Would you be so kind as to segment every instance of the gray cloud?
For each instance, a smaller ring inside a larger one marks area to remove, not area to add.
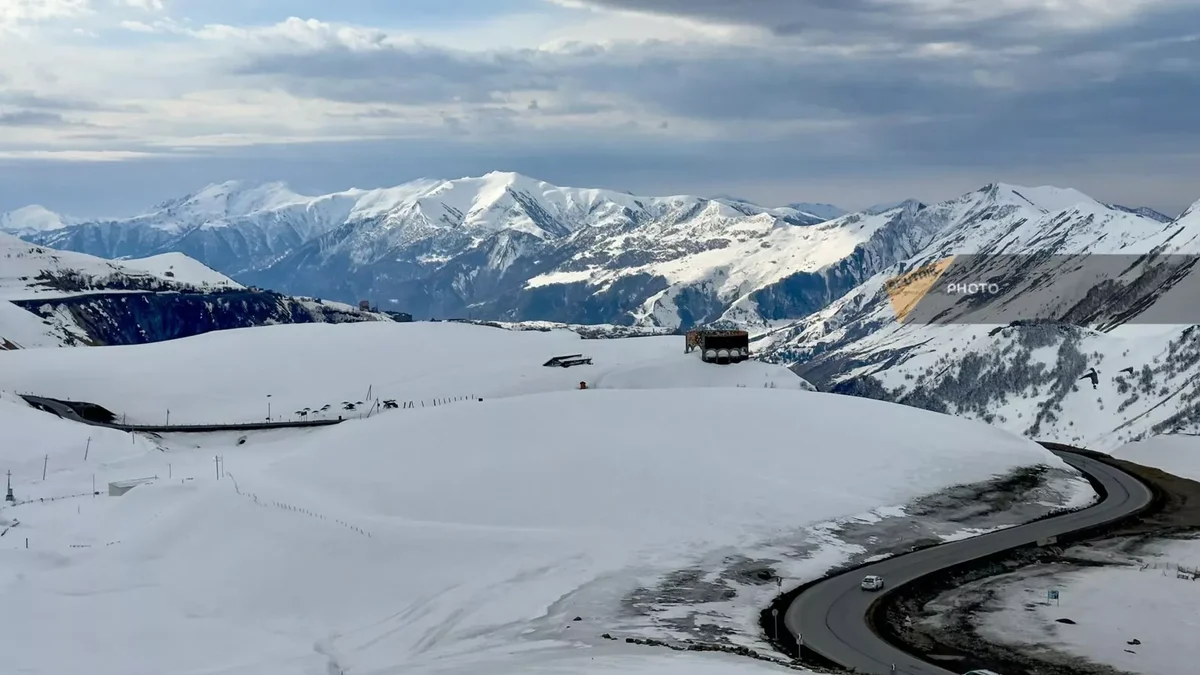
[[[394,49],[359,51],[338,47],[303,53],[270,54],[253,57],[235,67],[233,74],[279,78],[294,94],[360,103],[379,102],[400,102],[408,104],[431,104],[458,101],[466,103],[486,103],[495,100],[495,92],[519,90],[549,90],[555,87],[547,78],[551,75],[531,66],[526,53],[473,56],[458,55],[437,49]]]
[[[585,100],[631,113],[647,107],[652,114],[683,117],[728,126],[731,133],[758,132],[811,121],[816,131],[789,134],[799,153],[867,153],[873,161],[916,161],[942,166],[1024,161],[1050,153],[1084,155],[1151,151],[1200,152],[1200,125],[1194,111],[1200,100],[1200,44],[1176,27],[1200,26],[1200,3],[1182,2],[1102,30],[1041,33],[1037,44],[981,45],[953,57],[919,51],[922,36],[895,30],[888,40],[841,44],[862,48],[851,52],[778,45],[755,49],[657,43],[600,48],[593,46],[565,52],[519,51],[482,55],[422,49],[336,50],[251,57],[236,71],[281,84],[296,94],[362,103],[431,105],[458,103],[495,105],[520,93],[550,92],[568,102],[565,109],[586,110]],[[607,6],[646,7],[717,19],[734,15],[778,29],[804,16],[810,25],[837,20],[869,28],[898,5],[875,0],[722,2],[603,0]],[[497,114],[483,109],[473,115],[456,114],[449,128],[460,134],[477,122],[489,132],[518,132],[520,125],[497,122]],[[976,29],[994,43],[999,38],[975,20],[946,21],[966,38]],[[1027,14],[1013,12],[987,25],[1025,20]],[[541,100],[537,110],[523,110],[522,115],[554,114]]]
[[[1089,11],[1077,6],[1054,12],[1053,3],[1012,0],[933,2],[925,0],[584,0],[588,4],[601,8],[629,10],[728,24],[763,27],[780,37],[830,38],[844,41],[870,36],[910,42],[966,42],[978,45],[995,45],[1034,40],[1040,43],[1065,39],[1063,11],[1070,11],[1072,20],[1078,21]],[[1163,25],[1178,16],[1196,18],[1198,9],[1194,0],[1158,0],[1155,4],[1141,10],[1140,15]]]
[[[48,127],[69,126],[73,123],[66,120],[59,114],[28,110],[15,110],[13,111],[0,111],[0,127]]]
[[[206,152],[198,156],[68,169],[99,185],[89,199],[123,199],[114,184],[143,185],[130,209],[195,188],[204,182],[236,177],[292,180],[299,189],[326,190],[397,183],[423,175],[453,177],[506,168],[560,183],[647,192],[738,193],[766,201],[831,201],[853,206],[909,197],[943,199],[994,180],[1079,187],[1101,199],[1179,210],[1199,197],[1193,176],[1200,175],[1200,42],[1186,32],[1200,25],[1200,2],[1166,0],[1113,26],[1067,30],[1033,10],[996,12],[984,21],[969,12],[1005,6],[1007,0],[988,3],[964,0],[959,9],[930,16],[892,0],[595,0],[592,4],[766,27],[776,37],[755,48],[661,43],[577,46],[564,52],[521,50],[484,54],[421,48],[332,49],[247,56],[231,70],[256,86],[281,87],[296,95],[365,104],[364,119],[404,121],[389,105],[421,105],[442,111],[443,138],[419,142],[278,146]],[[632,140],[613,127],[608,132],[545,129],[531,134],[522,123],[545,115],[602,113],[627,115],[630,128],[657,133],[661,141]],[[696,120],[726,131],[723,141],[680,143],[671,136],[684,125],[663,123],[667,117]],[[0,211],[20,186],[31,187],[26,173],[0,165]],[[952,57],[929,52],[929,42],[957,42],[968,47]],[[17,110],[68,111],[67,106],[17,104]]]
[[[658,14],[680,16],[729,24],[758,26],[766,28],[779,35],[824,32],[840,32],[847,35],[857,32],[899,28],[897,18],[911,19],[914,13],[911,9],[898,11],[896,2],[887,0],[587,0],[588,4],[604,8],[639,11]],[[932,28],[913,27],[928,31]]]
[[[0,105],[7,105],[20,108],[69,112],[137,112],[143,109],[137,106],[116,105],[103,102],[69,97],[39,95],[28,91],[5,89],[0,89]]]
[[[952,198],[996,180],[1028,185],[1049,184],[1078,188],[1102,200],[1153,207],[1176,214],[1200,196],[1194,177],[1200,174],[1200,156],[1125,155],[1120,163],[1063,157],[1004,163],[983,161],[949,170],[916,160],[867,161],[852,155],[814,156],[793,145],[739,140],[681,143],[669,140],[636,142],[584,135],[527,138],[407,140],[271,145],[237,149],[216,149],[179,156],[100,164],[53,161],[0,161],[0,212],[32,203],[79,215],[116,216],[133,214],[163,200],[191,192],[208,183],[233,179],[256,181],[284,180],[303,193],[316,194],[354,187],[367,188],[394,185],[420,177],[452,178],[508,169],[563,185],[606,188],[642,194],[735,194],[765,203],[781,204],[792,201],[827,201],[851,208],[914,197],[930,201]]]

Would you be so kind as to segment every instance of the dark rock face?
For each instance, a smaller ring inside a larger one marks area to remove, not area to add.
[[[52,299],[17,301],[13,303],[46,319],[64,311],[87,333],[92,345],[120,345],[141,344],[188,337],[213,331],[278,323],[340,323],[373,320],[373,315],[322,304],[317,301],[309,303],[268,291],[247,289],[192,293],[182,292],[103,292]]]

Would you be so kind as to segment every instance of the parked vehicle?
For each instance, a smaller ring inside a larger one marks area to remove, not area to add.
[[[861,589],[869,591],[875,591],[880,590],[885,586],[882,577],[874,575],[868,575],[863,580],[861,584]]]

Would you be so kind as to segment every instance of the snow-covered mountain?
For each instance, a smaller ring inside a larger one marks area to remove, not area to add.
[[[211,185],[195,193],[160,203],[146,212],[129,218],[91,221],[66,220],[61,227],[44,227],[37,229],[1,228],[35,242],[63,250],[77,251],[111,259],[147,257],[168,252],[182,253],[226,274],[236,275],[287,252],[326,231],[344,223],[354,205],[354,198],[344,195],[330,195],[323,198],[304,197],[293,192],[280,182],[257,185],[232,181]]]
[[[824,203],[794,202],[787,205],[789,207],[816,216],[825,220],[830,220],[845,215],[850,212],[835,205]]]
[[[786,207],[809,215],[822,220],[830,220],[847,214],[849,211],[829,203],[797,202],[792,202],[785,205]],[[756,206],[753,201],[732,195],[722,193],[714,196],[713,200],[725,202],[734,202]]]
[[[1156,210],[1146,207],[1130,207],[1114,204],[1105,204],[1110,208],[1136,214],[1164,223],[1170,223],[1175,219]]]
[[[0,213],[0,232],[22,235],[36,235],[40,233],[61,230],[81,222],[80,220],[51,211],[40,205],[30,205],[7,213]]]
[[[842,258],[883,223],[850,222],[811,228],[826,219],[793,206],[769,208],[730,198],[642,197],[609,190],[559,187],[517,174],[496,172],[481,177],[452,180],[420,180],[387,189],[349,191],[314,197],[299,196],[280,183],[255,186],[234,182],[214,185],[131,218],[66,224],[59,228],[22,229],[17,233],[33,242],[110,258],[143,257],[178,250],[243,282],[293,293],[351,300],[370,297],[386,307],[427,315],[592,323],[679,325],[715,320],[735,301],[796,271],[810,271]],[[817,211],[835,209],[826,205],[801,205]]]
[[[347,191],[315,197],[299,195],[282,184],[222,183],[162,204],[130,219],[76,223],[21,232],[27,240],[108,257],[144,257],[177,250],[246,284],[297,294],[350,301],[367,298],[386,308],[423,316],[673,327],[728,321],[760,330],[774,330],[819,311],[897,263],[952,252],[1044,252],[1053,244],[1065,251],[1096,252],[1086,241],[1143,241],[1171,220],[1151,210],[1102,204],[1075,190],[993,185],[951,201],[929,206],[913,200],[824,219],[838,209],[821,203],[765,208],[734,197],[642,197],[610,190],[561,187],[514,173],[495,172],[479,177],[452,180],[422,179],[391,188]]]
[[[337,303],[287,297],[272,292],[247,288],[179,253],[170,253],[143,259],[112,261],[81,253],[58,251],[0,233],[0,349],[152,342],[222,329],[276,323],[338,322],[387,319],[382,316]]]
[[[929,237],[915,254],[876,274],[826,308],[765,336],[758,344],[769,360],[792,365],[795,371],[824,389],[886,399],[989,421],[1033,437],[1104,448],[1155,433],[1200,431],[1200,326],[1200,274],[1193,270],[1200,250],[1200,207],[1195,206],[1175,221],[1164,222],[1129,209],[1114,209],[1075,191],[994,184],[956,200],[921,209],[918,219],[929,225],[920,230]],[[983,296],[949,297],[943,288],[965,280],[952,274],[963,253],[967,260],[987,260],[977,280],[996,286]],[[932,269],[936,284],[910,309],[887,282]]]

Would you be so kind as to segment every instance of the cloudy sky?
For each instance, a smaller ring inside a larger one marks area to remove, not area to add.
[[[79,215],[123,215],[221,179],[285,180],[302,193],[391,185],[422,176],[453,178],[497,169],[522,172],[557,184],[622,189],[641,194],[733,194],[763,202],[826,201],[852,208],[913,196],[931,201],[951,197],[991,181],[1077,187],[1101,199],[1177,212],[1200,197],[1200,0],[0,0],[0,211],[34,202]]]

